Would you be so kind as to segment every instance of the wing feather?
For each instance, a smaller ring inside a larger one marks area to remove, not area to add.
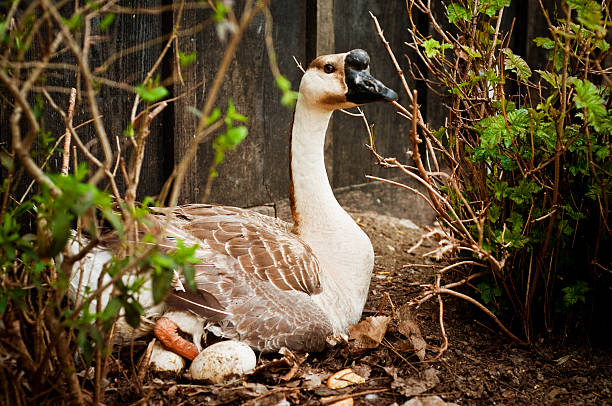
[[[291,232],[289,227],[276,219],[243,209],[223,206],[205,205],[188,205],[175,208],[173,215],[183,220],[181,228],[220,254],[224,254],[238,261],[243,272],[250,277],[269,282],[278,289],[300,291],[310,295],[320,293],[319,264],[311,249],[296,235]]]

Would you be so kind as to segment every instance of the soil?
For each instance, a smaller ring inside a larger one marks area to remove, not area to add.
[[[133,368],[147,342],[142,342],[131,351],[124,350],[117,355],[110,372],[105,394],[106,404],[195,405],[222,405],[245,404],[252,405],[329,404],[350,397],[356,405],[444,405],[601,405],[612,404],[612,353],[609,348],[594,348],[587,343],[557,340],[552,344],[543,342],[527,347],[521,347],[500,332],[487,316],[471,304],[455,297],[444,297],[444,325],[448,339],[448,348],[437,361],[429,362],[437,353],[436,348],[442,344],[438,302],[435,298],[410,311],[411,326],[421,329],[414,334],[423,338],[427,345],[425,361],[421,361],[415,350],[416,343],[402,326],[402,311],[407,311],[406,303],[420,294],[423,284],[432,283],[433,267],[441,264],[423,254],[434,249],[435,242],[426,242],[413,253],[408,252],[425,231],[409,221],[370,212],[353,212],[354,217],[369,235],[375,250],[375,269],[363,317],[386,315],[390,320],[383,340],[373,348],[363,348],[353,342],[339,344],[320,353],[307,355],[287,353],[260,356],[255,373],[222,385],[212,385],[190,380],[188,374],[176,375],[147,372],[142,383],[135,382]],[[329,389],[325,383],[333,373],[349,367],[366,381],[340,389]]]

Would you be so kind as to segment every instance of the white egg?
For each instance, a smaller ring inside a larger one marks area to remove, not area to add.
[[[164,348],[162,344],[156,341],[153,346],[150,359],[150,366],[154,371],[163,372],[170,372],[179,373],[186,367],[186,363],[183,357]]]
[[[240,376],[251,372],[256,367],[256,357],[254,352],[247,344],[236,341],[222,341],[205,348],[193,361],[189,370],[193,379],[202,380],[207,380],[213,383],[221,383],[233,377]]]

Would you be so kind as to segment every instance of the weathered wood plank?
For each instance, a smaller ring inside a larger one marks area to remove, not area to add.
[[[114,22],[104,34],[105,41],[98,44],[92,49],[93,67],[102,63],[112,56],[139,44],[143,44],[164,35],[163,18],[161,14],[137,14],[118,14]],[[171,131],[171,125],[163,120],[163,116],[158,116],[152,124],[147,142],[140,180],[138,198],[141,199],[148,195],[157,195],[167,175],[166,171],[169,164],[165,151],[165,133]],[[97,98],[109,138],[115,151],[117,137],[123,144],[123,155],[128,161],[131,151],[125,141],[124,130],[129,126],[134,94],[121,89],[103,86]],[[153,66],[163,47],[163,42],[148,46],[142,50],[124,55],[109,66],[105,73],[107,78],[135,86],[143,81],[147,73]],[[141,7],[160,8],[162,0],[133,0],[123,3],[127,7],[137,8]],[[124,184],[123,179],[119,174],[118,179],[120,186]],[[90,137],[94,134],[90,130]],[[126,165],[130,165],[129,160]]]
[[[244,35],[234,59],[226,75],[216,104],[225,112],[229,98],[234,101],[237,110],[248,117],[249,136],[235,151],[227,154],[226,162],[219,167],[220,177],[214,181],[210,201],[243,206],[259,204],[285,196],[288,184],[287,172],[288,134],[292,115],[291,111],[280,105],[280,93],[274,84],[264,43],[265,22],[262,14],[254,19]],[[303,3],[273,2],[271,10],[275,23],[273,33],[280,69],[296,87],[301,75],[292,59],[292,54],[303,60],[305,37],[305,13]],[[223,48],[212,26],[193,37],[181,41],[181,47],[185,47],[185,52],[196,49],[201,51],[195,68],[189,74],[184,88],[188,88],[198,81],[204,79],[206,86],[210,85],[217,71],[217,66],[222,56]],[[195,94],[180,100],[175,107],[175,157],[176,163],[182,157],[193,135],[198,118],[189,112],[188,106],[202,107],[207,95],[206,87]],[[190,167],[186,177],[181,196],[181,202],[195,202],[201,199],[212,156],[212,146],[210,140],[200,146],[196,160]],[[186,25],[197,17],[187,16]],[[242,2],[237,2],[235,10],[240,11]]]
[[[334,8],[336,50],[340,52],[358,48],[365,49],[370,54],[372,74],[388,86],[396,90],[400,96],[400,103],[407,104],[407,97],[403,91],[400,80],[389,58],[376,33],[374,25],[368,11],[376,15],[385,32],[385,35],[399,58],[405,50],[403,43],[406,39],[404,3],[381,0],[372,1],[362,0],[336,0]],[[381,173],[369,151],[364,146],[368,141],[367,133],[361,119],[336,112],[332,125],[334,150],[334,160],[333,187],[341,187],[365,182],[364,175]],[[393,106],[381,104],[365,105],[363,109],[374,128],[377,149],[382,155],[399,157],[402,161],[406,157],[405,153],[409,145],[409,122],[395,114]]]
[[[293,110],[280,105],[281,92],[274,86],[271,71],[266,67],[264,71],[264,90],[263,94],[264,116],[264,160],[263,183],[266,193],[261,201],[249,203],[249,205],[275,201],[287,197],[289,182],[288,158],[289,146],[289,137],[293,115]],[[273,36],[279,69],[292,83],[292,89],[297,90],[303,73],[298,69],[294,61],[293,56],[304,64],[309,63],[306,59],[306,43],[307,39],[306,28],[308,24],[305,1],[274,1],[271,6],[271,10],[274,20]]]

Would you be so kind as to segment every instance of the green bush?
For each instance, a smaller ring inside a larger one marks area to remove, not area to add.
[[[558,16],[541,9],[548,24],[549,36],[534,38],[533,45],[544,48],[549,54],[546,69],[533,71],[522,57],[507,47],[509,41],[499,23],[510,0],[456,1],[446,4],[444,21],[437,21],[427,2],[415,0],[410,14],[419,10],[429,17],[434,35],[424,36],[414,24],[410,29],[412,40],[408,45],[420,56],[420,66],[413,60],[410,72],[444,97],[448,112],[446,126],[431,132],[421,120],[419,127],[425,138],[425,148],[412,150],[419,171],[403,167],[432,187],[428,198],[454,248],[455,258],[483,264],[487,271],[479,275],[481,281],[474,284],[482,302],[530,341],[545,328],[552,331],[556,311],[597,299],[591,295],[600,285],[610,287],[611,233],[609,203],[611,194],[612,152],[610,137],[612,132],[611,87],[609,71],[610,45],[606,39],[610,16],[608,4],[589,0],[558,2]],[[426,151],[434,167],[424,168],[420,155]]]

